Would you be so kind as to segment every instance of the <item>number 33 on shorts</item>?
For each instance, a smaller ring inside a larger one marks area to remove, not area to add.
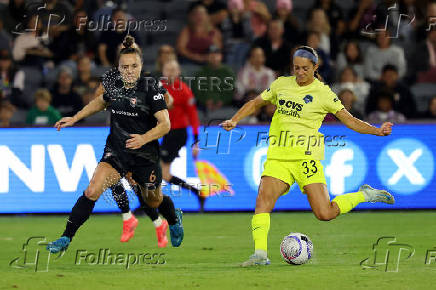
[[[309,161],[305,161],[301,164],[303,168],[303,174],[306,175],[307,178],[309,178],[314,175],[314,174],[318,172],[318,168],[315,160],[311,160]]]

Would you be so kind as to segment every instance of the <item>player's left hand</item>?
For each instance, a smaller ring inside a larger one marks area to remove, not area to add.
[[[393,123],[389,122],[384,122],[380,128],[379,127],[379,131],[378,136],[387,136],[391,134],[392,133],[392,129]]]
[[[142,147],[143,145],[147,143],[143,135],[139,134],[130,134],[130,136],[131,138],[126,141],[126,148],[131,149],[138,149]]]

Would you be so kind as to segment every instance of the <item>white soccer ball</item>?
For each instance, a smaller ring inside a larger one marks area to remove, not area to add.
[[[313,243],[307,235],[300,233],[291,233],[286,236],[283,239],[280,246],[280,251],[281,255],[285,262],[290,264],[299,265],[307,263],[311,258],[313,254]]]

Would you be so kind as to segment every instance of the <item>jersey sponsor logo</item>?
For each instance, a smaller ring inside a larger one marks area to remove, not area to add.
[[[156,100],[163,99],[163,95],[162,94],[158,94],[153,96],[153,100],[158,101]]]
[[[298,112],[299,112],[302,110],[303,106],[304,105],[290,100],[279,99],[278,103],[279,103],[278,113],[285,115],[294,117],[301,118]]]
[[[313,97],[310,95],[306,95],[303,99],[303,100],[306,104],[312,102],[313,101]]]
[[[122,115],[132,117],[137,117],[139,116],[137,112],[129,112],[121,110],[116,110],[112,109],[111,112],[114,114]]]

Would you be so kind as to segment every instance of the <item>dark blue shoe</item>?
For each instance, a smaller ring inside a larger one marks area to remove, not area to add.
[[[184,236],[184,231],[182,223],[182,212],[180,209],[176,209],[175,211],[177,218],[177,223],[169,226],[170,231],[171,241],[173,247],[179,247],[183,240]]]
[[[65,251],[68,247],[71,241],[69,237],[63,236],[61,237],[55,241],[51,242],[47,245],[46,249],[52,253],[57,253],[63,251]]]

